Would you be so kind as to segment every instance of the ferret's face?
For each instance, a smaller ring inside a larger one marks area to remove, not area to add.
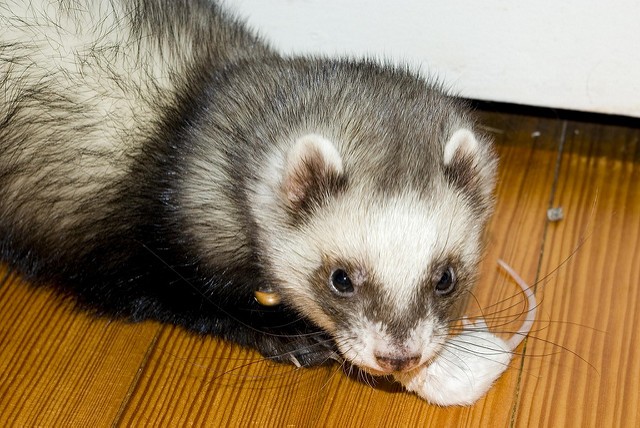
[[[478,259],[481,228],[474,225],[467,204],[452,190],[449,194],[435,194],[427,201],[412,193],[373,201],[361,201],[348,191],[327,210],[320,212],[307,226],[300,229],[299,241],[295,246],[299,263],[308,264],[309,269],[292,284],[288,284],[286,294],[300,310],[333,336],[342,355],[353,364],[377,374],[409,370],[430,360],[446,340],[449,325],[460,317],[461,304],[469,294]]]
[[[287,211],[295,213],[290,224],[273,236],[271,252],[273,274],[286,301],[332,336],[341,354],[352,363],[374,374],[407,371],[429,362],[446,341],[450,325],[459,319],[472,286],[481,250],[481,242],[487,209],[481,209],[464,185],[478,185],[479,179],[470,179],[483,165],[473,157],[482,155],[480,144],[469,131],[463,130],[443,143],[443,172],[448,167],[454,168],[454,174],[434,174],[422,190],[398,187],[393,193],[369,186],[366,181],[341,180],[345,173],[340,155],[331,142],[314,135],[305,137],[290,153],[283,165],[284,176],[275,185]],[[493,186],[493,158],[489,158],[486,188],[473,189],[488,198]],[[458,166],[472,171],[456,170]]]

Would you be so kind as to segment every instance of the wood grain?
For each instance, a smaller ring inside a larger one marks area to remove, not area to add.
[[[487,130],[497,141],[501,162],[496,211],[488,235],[487,254],[468,313],[485,316],[494,330],[506,335],[518,327],[525,305],[514,284],[496,267],[496,258],[504,258],[529,281],[536,282],[540,306],[534,333],[489,394],[474,406],[463,408],[438,408],[402,391],[397,385],[378,380],[373,386],[336,366],[302,370],[261,360],[257,354],[208,337],[197,337],[178,328],[150,322],[130,324],[91,317],[45,288],[33,288],[1,267],[0,281],[0,426],[361,426],[374,424],[380,426],[640,426],[640,349],[638,303],[640,296],[640,185],[640,133],[637,129],[488,112],[481,114]],[[563,206],[566,218],[557,224],[546,221],[546,211],[550,204]]]
[[[523,380],[522,399],[519,403],[518,418],[522,425],[539,426],[638,426],[640,395],[640,338],[638,334],[640,291],[640,168],[637,161],[640,153],[640,131],[617,127],[608,127],[572,122],[568,122],[566,140],[553,204],[563,207],[566,215],[563,221],[550,226],[545,245],[541,272],[551,274],[538,285],[538,295],[543,301],[545,327],[529,344]]]

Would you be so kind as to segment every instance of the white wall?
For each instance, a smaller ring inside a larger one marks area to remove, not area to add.
[[[278,48],[287,53],[317,53],[361,55],[368,54],[388,59],[415,64],[440,76],[463,96],[477,99],[636,116],[640,117],[640,0],[538,0],[532,1],[478,0],[226,0],[227,6],[245,18]]]

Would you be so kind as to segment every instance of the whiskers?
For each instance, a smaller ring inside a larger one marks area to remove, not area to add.
[[[301,384],[307,381],[313,382],[327,370],[340,370],[340,365],[331,364],[335,360],[341,360],[337,355],[328,356],[314,369],[303,368],[298,365],[292,364],[291,358],[295,358],[296,353],[303,352],[312,352],[314,347],[325,347],[331,344],[329,339],[319,340],[316,344],[308,345],[268,357],[261,356],[257,352],[241,348],[234,344],[227,342],[220,342],[200,337],[193,337],[186,338],[186,348],[183,340],[180,351],[170,350],[167,344],[162,345],[165,349],[159,350],[160,358],[164,360],[163,365],[179,367],[197,382],[206,387],[219,388],[241,388],[249,390],[264,390]],[[280,364],[276,361],[285,362],[289,364]]]
[[[572,325],[593,331],[602,333],[602,331],[586,325],[565,321],[535,319],[544,300],[535,298],[534,290],[542,291],[540,285],[545,286],[551,276],[556,272],[572,257],[582,244],[582,241],[576,250],[555,269],[531,286],[527,286],[517,273],[502,261],[497,261],[501,266],[520,286],[523,291],[508,295],[504,298],[484,307],[479,303],[480,299],[472,292],[472,300],[477,304],[481,315],[475,322],[471,323],[464,317],[451,321],[448,331],[443,335],[446,339],[446,344],[441,352],[441,356],[451,364],[465,364],[457,354],[462,353],[473,354],[477,357],[491,359],[505,353],[511,353],[518,356],[530,358],[543,358],[552,356],[562,352],[567,352],[575,356],[592,368],[597,371],[595,367],[585,359],[570,348],[547,339],[544,333],[552,325]],[[464,337],[486,331],[490,331],[505,337],[507,349],[503,349],[491,340],[481,341],[476,340],[468,341]],[[556,351],[547,351],[545,346],[542,351],[538,351],[539,347],[532,349],[527,349],[527,341],[533,341],[552,346]]]
[[[215,308],[219,313],[223,314],[235,322],[239,325],[255,332],[263,335],[281,338],[298,338],[306,335],[313,336],[319,334],[318,332],[285,334],[273,332],[272,330],[277,330],[281,328],[289,327],[301,321],[301,317],[279,324],[273,325],[268,329],[264,328],[258,328],[247,323],[229,311],[212,299],[212,296],[206,293],[205,289],[213,290],[215,287],[212,281],[202,287],[197,286],[174,267],[162,258],[158,253],[142,242],[138,241],[141,246],[167,268],[177,276],[179,280],[199,294],[202,299]],[[263,308],[258,306],[257,308],[250,310],[254,312],[269,312],[269,309]],[[230,287],[234,284],[227,282],[223,287]]]
[[[163,351],[163,358],[179,361],[189,370],[202,373],[196,376],[207,386],[255,389],[268,389],[301,384],[303,378],[313,382],[318,373],[326,373],[325,369],[311,370],[299,370],[304,367],[330,365],[333,373],[343,370],[344,361],[335,350],[335,341],[322,330],[315,328],[299,315],[278,317],[264,325],[260,324],[260,318],[277,312],[272,308],[264,308],[258,305],[237,311],[243,318],[230,311],[216,300],[216,294],[208,291],[221,284],[213,283],[201,285],[195,284],[178,270],[165,261],[161,255],[140,241],[142,247],[176,275],[179,281],[192,289],[215,311],[223,315],[233,322],[230,333],[210,331],[206,325],[195,331],[201,334],[196,340],[208,341],[203,334],[213,334],[224,339],[230,337],[235,343],[233,327],[253,332],[254,339],[244,340],[245,344],[260,351],[263,355],[241,348],[228,342],[222,343],[210,341],[211,348],[196,360],[192,355],[181,357],[175,352]],[[253,316],[258,320],[250,325],[244,318],[244,313],[249,320]],[[340,364],[330,364],[337,360]]]

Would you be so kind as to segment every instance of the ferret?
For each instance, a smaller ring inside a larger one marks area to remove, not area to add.
[[[479,131],[467,104],[446,93],[442,85],[405,67],[365,60],[281,55],[241,22],[209,0],[7,0],[0,5],[0,258],[36,284],[50,284],[97,314],[134,320],[155,319],[253,348],[269,359],[310,367],[338,358],[373,374],[397,374],[398,380],[429,366],[447,347],[477,276],[485,226],[493,208],[496,156],[490,140]],[[262,291],[279,297],[280,304],[267,307],[254,297]],[[456,397],[445,397],[440,404],[456,403]]]

